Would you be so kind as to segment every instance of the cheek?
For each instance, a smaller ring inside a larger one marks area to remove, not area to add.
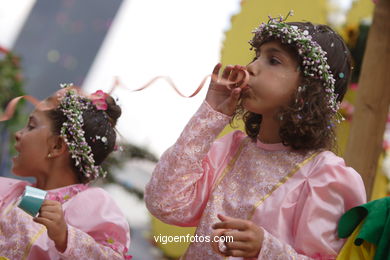
[[[275,91],[280,98],[284,102],[282,103],[288,102],[291,100],[299,85],[299,77],[295,74],[283,74],[280,78],[279,83],[279,87],[277,91]]]
[[[41,162],[47,154],[48,149],[46,140],[42,134],[32,132],[25,135],[23,139],[21,140],[20,145],[21,150],[20,154],[22,158],[28,160],[31,162]]]

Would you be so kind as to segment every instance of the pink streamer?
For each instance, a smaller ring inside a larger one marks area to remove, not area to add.
[[[211,77],[213,81],[220,85],[224,85],[228,88],[231,89],[230,85],[236,84],[235,87],[246,88],[249,78],[249,74],[245,68],[241,68],[237,76],[236,80],[229,80],[221,78],[214,74],[205,76],[195,91],[191,95],[187,96],[181,93],[170,77],[166,76],[157,76],[153,78],[145,84],[137,89],[131,90],[133,92],[141,91],[151,86],[152,84],[161,79],[167,81],[177,94],[181,96],[187,98],[195,97],[204,86],[208,78]],[[9,102],[3,115],[0,115],[0,122],[8,120],[14,115],[18,102],[23,98],[27,100],[36,106],[40,101],[32,96],[26,95],[24,96],[20,96],[13,99]],[[130,90],[121,83],[118,78],[116,78],[113,85],[108,93],[110,94],[118,87],[122,87],[126,89]],[[86,96],[83,92],[79,87],[73,86],[75,88]],[[6,50],[0,46],[0,51]]]

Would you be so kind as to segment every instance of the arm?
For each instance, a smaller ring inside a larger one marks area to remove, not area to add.
[[[216,173],[230,152],[230,147],[234,141],[236,134],[226,136],[212,145],[215,139],[220,132],[229,121],[229,117],[212,109],[208,103],[204,102],[197,112],[189,122],[175,144],[162,155],[145,190],[145,201],[148,208],[153,215],[166,222],[172,224],[184,226],[196,226],[199,219],[208,199],[208,195],[216,177]]]
[[[167,223],[183,226],[196,226],[206,205],[210,191],[218,175],[219,171],[235,148],[235,141],[241,138],[239,134],[230,135],[218,142],[213,143],[216,137],[228,122],[236,109],[242,90],[235,84],[242,69],[241,66],[227,66],[220,77],[221,64],[217,64],[214,69],[206,100],[188,124],[174,146],[164,153],[156,167],[151,180],[145,189],[145,202],[150,212],[158,218]]]
[[[366,195],[363,183],[359,174],[351,168],[345,166],[344,161],[329,152],[325,152],[318,161],[314,164],[310,170],[311,174],[307,178],[300,196],[297,202],[297,207],[293,225],[294,244],[288,245],[271,234],[264,230],[264,237],[261,250],[258,259],[272,259],[278,256],[285,256],[280,259],[335,259],[338,253],[345,241],[337,237],[337,225],[338,221],[344,212],[353,207],[364,203],[366,199]]]
[[[113,237],[107,234],[111,232],[108,230],[103,231],[106,238],[104,241],[97,242],[93,237],[86,233],[78,229],[68,225],[68,235],[67,248],[63,253],[59,253],[63,260],[72,259],[126,259],[130,258],[123,255],[127,253],[127,248],[114,239]]]

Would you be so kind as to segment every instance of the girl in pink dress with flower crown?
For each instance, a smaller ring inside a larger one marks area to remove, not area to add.
[[[351,72],[350,53],[340,36],[326,25],[314,25],[308,22],[287,23],[282,18],[272,19],[254,31],[254,36],[250,43],[255,52],[255,59],[246,66],[227,66],[219,76],[220,64],[215,67],[212,80],[205,101],[187,125],[175,144],[163,154],[146,189],[145,198],[149,211],[164,222],[180,226],[195,226],[197,237],[203,236],[203,240],[229,237],[234,239],[223,243],[192,242],[182,259],[335,259],[345,240],[337,238],[337,224],[340,217],[349,209],[366,201],[365,189],[360,175],[353,169],[345,165],[344,160],[330,151],[334,143],[334,125],[338,120],[337,108],[346,91]],[[242,116],[247,133],[236,131],[216,140],[221,130],[236,116]],[[226,82],[236,82],[245,69],[249,75],[248,84],[226,84]]]
[[[113,98],[100,90],[88,98],[73,88],[68,86],[38,104],[30,116],[26,126],[15,134],[17,155],[13,160],[12,170],[16,175],[24,177],[30,176],[36,178],[36,182],[33,186],[48,192],[37,217],[32,217],[15,205],[15,201],[30,183],[13,179],[0,178],[0,259],[10,259],[14,260],[27,259],[41,260],[50,259],[130,259],[127,255],[130,239],[128,224],[123,214],[110,196],[101,188],[89,187],[88,183],[105,175],[100,165],[113,150],[116,141],[115,124],[121,113]]]

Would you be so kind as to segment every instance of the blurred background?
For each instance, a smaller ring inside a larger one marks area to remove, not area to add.
[[[104,187],[114,198],[126,214],[130,225],[132,240],[130,252],[136,259],[177,259],[185,250],[186,244],[158,244],[154,242],[153,235],[165,234],[169,235],[193,233],[193,228],[179,228],[163,224],[149,215],[143,201],[143,190],[159,157],[176,140],[186,123],[205,97],[206,87],[195,98],[184,98],[177,95],[166,81],[158,80],[148,89],[138,92],[130,91],[142,86],[156,76],[170,76],[184,95],[192,94],[206,75],[210,74],[216,63],[245,65],[252,60],[248,42],[251,38],[251,31],[262,22],[267,21],[267,16],[285,15],[293,8],[295,15],[288,21],[309,21],[328,24],[338,31],[348,44],[353,55],[355,70],[352,83],[342,106],[342,113],[347,120],[340,125],[338,131],[338,144],[340,156],[344,151],[354,110],[355,94],[367,37],[375,4],[370,0],[299,0],[295,1],[281,0],[268,1],[260,0],[167,0],[163,1],[153,0],[25,0],[3,2],[0,9],[0,115],[11,98],[26,94],[42,99],[56,91],[61,83],[73,83],[91,93],[99,89],[107,91],[116,84],[120,84],[113,94],[121,106],[123,112],[117,127],[120,134],[119,142],[122,149],[111,156],[105,166],[110,172],[109,178],[98,185]],[[0,176],[16,177],[10,173],[10,164],[13,151],[13,133],[24,125],[32,106],[22,102],[12,120],[0,123]],[[390,124],[388,119],[374,192],[379,197],[388,194],[389,156]],[[222,134],[226,133],[232,129],[227,127]]]

